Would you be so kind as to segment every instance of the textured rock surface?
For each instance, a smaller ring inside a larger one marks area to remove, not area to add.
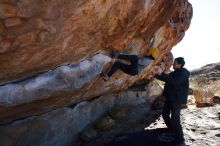
[[[119,121],[127,119],[125,127],[120,126],[110,132],[117,134],[127,129],[134,131],[140,129],[144,125],[138,125],[138,127],[131,127],[140,124],[136,121],[141,119],[149,123],[154,116],[150,110],[152,104],[161,92],[161,88],[154,83],[150,83],[146,88],[133,88],[127,91],[119,92],[128,88],[135,83],[144,82],[146,78],[151,78],[154,74],[154,66],[159,65],[163,68],[168,69],[171,65],[173,57],[170,51],[184,36],[185,32],[189,27],[192,16],[192,7],[187,0],[122,0],[73,0],[0,0],[0,124],[0,145],[7,146],[18,146],[31,145],[42,146],[46,145],[67,146],[74,145],[80,133],[97,120],[103,121],[97,126],[106,129],[113,128]],[[102,71],[107,71],[114,60],[109,57],[110,51],[115,50],[130,54],[146,54],[150,46],[158,47],[160,51],[158,58],[137,76],[131,76],[124,74],[120,71],[113,75],[109,82],[104,82],[99,75]],[[139,112],[131,112],[125,108],[121,109],[119,112],[114,112],[102,120],[98,119],[116,105],[120,105],[136,106]],[[90,131],[81,135],[88,141],[100,134],[100,131]],[[113,94],[118,91],[120,94]]]
[[[167,57],[172,47],[178,43],[183,37],[185,32],[189,27],[192,16],[192,7],[187,0],[163,0],[159,1],[149,0],[139,0],[125,1],[117,0],[113,1],[99,0],[77,0],[73,1],[69,0],[50,0],[46,1],[38,0],[22,0],[18,1],[10,0],[0,0],[0,80],[1,84],[0,89],[0,122],[5,122],[24,117],[41,114],[59,107],[75,104],[81,101],[91,99],[109,93],[125,89],[132,85],[138,79],[149,76],[153,67],[163,59],[167,61],[165,66],[169,67],[171,60]],[[153,46],[160,48],[160,56],[148,67],[137,76],[132,77],[119,72],[113,76],[109,82],[105,82],[97,76],[101,71],[107,69],[108,55],[111,50],[117,50],[131,54],[146,54],[148,47]],[[99,52],[102,59],[93,59]],[[100,62],[96,67],[92,68],[94,62]]]
[[[35,146],[46,146],[50,145],[57,146],[68,146],[77,145],[76,142],[80,133],[84,130],[85,131],[81,134],[84,140],[94,140],[93,137],[97,135],[104,136],[104,131],[109,132],[109,127],[111,126],[118,125],[118,119],[125,121],[130,121],[130,125],[124,123],[124,124],[111,130],[111,137],[108,141],[112,138],[117,134],[126,128],[130,130],[134,127],[139,125],[135,125],[135,121],[141,118],[145,121],[147,117],[148,119],[153,121],[155,117],[151,116],[146,116],[146,114],[152,115],[150,105],[155,101],[156,97],[160,95],[162,90],[158,87],[157,83],[153,85],[159,90],[158,91],[153,98],[149,96],[145,90],[136,91],[130,90],[121,92],[117,94],[108,95],[89,101],[82,102],[73,107],[68,107],[60,108],[56,110],[49,112],[40,116],[34,116],[24,119],[19,120],[6,125],[0,125],[0,142],[1,146],[24,146],[28,145]],[[110,114],[111,116],[101,117],[106,114],[115,107],[120,107],[124,111],[124,105],[138,108],[139,110],[135,112],[130,109],[129,112],[114,112]],[[96,129],[92,134],[84,129],[95,122],[96,120],[101,121],[96,124],[99,130]],[[130,114],[130,117],[126,116]]]
[[[47,1],[35,0],[23,0],[19,1],[1,0],[0,15],[1,21],[4,25],[4,30],[0,33],[4,40],[10,41],[11,46],[2,50],[1,48],[0,80],[1,82],[13,80],[34,74],[46,70],[54,68],[62,63],[75,62],[85,58],[89,56],[96,51],[101,50],[110,51],[110,49],[133,51],[138,54],[140,49],[149,46],[149,42],[156,32],[156,46],[165,45],[162,49],[170,49],[177,41],[177,39],[181,39],[182,35],[189,25],[191,17],[191,7],[186,3],[179,0],[172,1],[164,0],[160,1],[142,0],[123,1],[119,0],[113,1],[100,0],[102,1],[82,0],[73,1],[69,0],[51,0]],[[172,13],[176,10],[174,17]],[[177,26],[176,23],[182,23]],[[175,10],[179,7],[182,9]],[[180,25],[188,25],[186,26],[178,26]],[[168,41],[166,43],[161,41]],[[171,17],[173,18],[171,22]],[[177,28],[172,28],[176,26]]]
[[[3,86],[0,87],[0,92],[2,96],[0,100],[0,103],[6,105],[20,104],[29,102],[34,100],[38,100],[45,99],[51,96],[52,96],[53,93],[58,92],[62,92],[69,91],[73,92],[78,89],[83,88],[81,87],[90,81],[96,76],[100,74],[104,65],[111,60],[110,58],[101,54],[98,54],[94,56],[89,60],[84,60],[78,63],[69,65],[61,66],[51,71],[46,72],[34,77],[21,81],[15,83],[7,84]]]

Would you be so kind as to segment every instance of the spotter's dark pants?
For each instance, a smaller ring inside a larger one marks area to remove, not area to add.
[[[162,116],[166,125],[169,129],[171,131],[176,135],[177,141],[179,143],[181,143],[185,141],[184,139],[182,127],[180,119],[181,108],[181,104],[179,103],[174,103],[167,101],[166,101],[164,106],[163,109]]]

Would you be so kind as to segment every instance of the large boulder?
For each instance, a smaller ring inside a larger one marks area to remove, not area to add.
[[[164,59],[168,69],[171,61],[167,56],[174,45],[181,41],[190,24],[192,16],[192,7],[187,0],[162,0],[158,1],[150,0],[141,0],[125,1],[117,0],[111,1],[101,0],[97,1],[91,0],[49,0],[45,1],[39,0],[1,0],[0,3],[0,123],[6,123],[18,119],[41,114],[64,106],[74,105],[79,102],[96,98],[102,95],[126,89],[138,80],[142,79],[150,75],[151,70]],[[139,76],[130,76],[117,72],[108,82],[104,82],[99,75],[103,70],[106,71],[112,61],[109,55],[112,50],[117,50],[125,53],[134,54],[145,54],[152,45],[159,48],[160,52],[158,58],[141,72]]]
[[[0,142],[2,146],[46,145],[67,146],[72,145],[76,145],[75,141],[79,135],[84,130],[89,130],[88,126],[92,124],[97,120],[104,124],[98,125],[107,129],[114,126],[119,121],[125,121],[129,123],[125,124],[125,129],[135,129],[134,125],[139,125],[138,120],[149,122],[153,120],[155,115],[151,111],[152,104],[156,105],[155,110],[162,103],[156,99],[161,93],[162,89],[152,82],[140,90],[133,89],[135,83],[149,81],[154,75],[154,67],[158,66],[164,69],[170,68],[173,57],[170,52],[173,46],[180,42],[189,26],[192,18],[192,5],[186,0],[128,0],[113,0],[115,1],[100,0],[0,0]],[[127,75],[119,71],[114,74],[109,81],[105,82],[100,77],[100,73],[107,71],[114,61],[109,55],[112,50],[119,51],[123,53],[142,55],[146,54],[151,46],[159,48],[159,56],[137,76],[133,76]],[[100,131],[84,131],[81,136],[87,141],[97,136]],[[116,106],[123,107],[128,107],[128,109],[122,108],[116,112],[111,112],[110,117],[105,120],[100,119],[103,115]],[[118,134],[124,130],[119,128],[112,131]],[[136,107],[134,110],[129,107]],[[130,120],[125,120],[128,116]]]
[[[159,116],[160,112],[151,110],[150,105],[154,102],[145,90],[139,91],[129,89],[129,90],[120,92],[116,94],[105,95],[93,100],[81,102],[74,106],[60,108],[38,116],[33,116],[23,119],[17,120],[8,124],[0,125],[0,142],[1,146],[47,146],[51,145],[56,146],[66,146],[79,145],[84,143],[91,142],[87,145],[102,145],[112,140],[117,134],[127,131],[134,132],[135,129],[143,129],[147,122],[153,121]],[[154,88],[159,88],[160,85],[154,84]],[[156,94],[160,95],[161,93]]]

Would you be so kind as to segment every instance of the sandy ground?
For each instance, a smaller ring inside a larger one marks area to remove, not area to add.
[[[184,132],[184,136],[186,140],[186,144],[190,146],[220,146],[220,116],[220,105],[217,105],[210,107],[197,108],[193,105],[191,105],[187,108],[182,110],[181,115],[181,119]],[[159,118],[159,119],[150,125],[147,129],[153,129],[162,128],[166,127],[163,121],[162,117]]]

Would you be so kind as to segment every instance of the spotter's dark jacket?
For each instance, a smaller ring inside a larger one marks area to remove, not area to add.
[[[164,73],[154,76],[158,79],[165,82],[163,93],[162,95],[166,97],[167,101],[170,102],[176,103],[183,104],[187,103],[187,99],[189,90],[189,79],[190,73],[187,69],[183,68],[179,68],[181,69],[177,69],[172,72],[168,74]]]

